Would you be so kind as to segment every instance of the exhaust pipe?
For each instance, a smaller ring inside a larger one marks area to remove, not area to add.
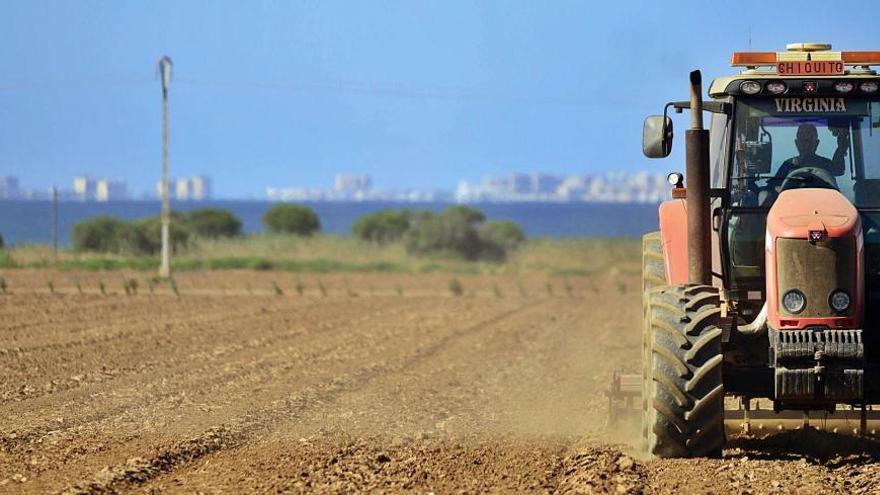
[[[703,128],[702,76],[699,70],[690,72],[690,103],[692,123],[691,129],[686,131],[686,177],[687,197],[686,195],[688,246],[688,264],[689,284],[711,285],[711,262],[709,190],[709,131]]]

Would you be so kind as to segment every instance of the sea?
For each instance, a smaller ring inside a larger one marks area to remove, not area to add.
[[[514,203],[480,203],[468,205],[483,211],[489,220],[511,220],[521,224],[528,237],[556,237],[561,238],[594,237],[636,238],[657,228],[657,204],[635,203],[576,203],[518,202]],[[51,201],[21,200],[2,200],[0,204],[0,234],[7,245],[43,244],[51,243]],[[105,215],[125,219],[136,219],[160,214],[159,201],[131,201],[97,202],[61,201],[58,204],[58,241],[61,246],[69,245],[72,227],[78,222],[97,216]],[[354,221],[364,214],[386,209],[399,209],[428,210],[437,212],[449,207],[450,203],[400,203],[373,201],[356,202],[302,202],[300,203],[315,209],[324,233],[349,234]],[[186,211],[199,208],[221,208],[230,210],[241,219],[245,233],[259,233],[263,228],[261,220],[266,211],[276,203],[256,200],[214,200],[198,202],[172,202],[172,211]]]

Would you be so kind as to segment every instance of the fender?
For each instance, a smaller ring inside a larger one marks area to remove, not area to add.
[[[666,279],[668,284],[688,284],[687,222],[687,212],[685,199],[672,199],[662,202],[659,208],[659,223],[664,261],[666,272]]]

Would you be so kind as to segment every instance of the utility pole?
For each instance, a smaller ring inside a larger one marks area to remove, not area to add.
[[[58,202],[57,187],[53,186],[51,190],[51,238],[53,254],[53,264],[57,266],[58,246],[58,239],[57,235],[58,225]]]
[[[163,56],[158,63],[158,69],[160,74],[162,86],[163,137],[162,160],[161,195],[162,204],[161,209],[161,262],[158,275],[163,278],[169,278],[171,274],[170,265],[170,212],[168,174],[168,108],[167,104],[168,96],[168,89],[171,77],[172,67],[172,60],[167,56]]]

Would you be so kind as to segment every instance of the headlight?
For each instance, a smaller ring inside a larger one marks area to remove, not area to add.
[[[785,293],[782,300],[784,308],[791,314],[797,314],[803,311],[806,305],[806,299],[804,294],[800,291],[796,289],[792,289]]]
[[[682,186],[684,178],[683,174],[677,172],[673,172],[668,174],[667,178],[667,182],[672,186],[677,188]]]
[[[786,91],[787,87],[783,82],[779,81],[775,81],[767,83],[766,88],[767,91],[773,94],[781,94]]]
[[[875,81],[867,81],[869,82],[864,82],[860,84],[860,88],[862,92],[869,93],[873,93],[877,92],[879,84]]]
[[[758,82],[754,81],[744,81],[740,86],[741,91],[749,95],[753,95],[759,93],[761,90],[761,86]]]
[[[841,81],[834,84],[834,87],[837,92],[843,93],[847,93],[851,92],[854,88],[854,83],[847,81]]]
[[[829,304],[833,310],[839,313],[845,313],[849,308],[851,303],[851,299],[849,295],[846,291],[840,290],[836,290],[832,292],[829,298]]]

